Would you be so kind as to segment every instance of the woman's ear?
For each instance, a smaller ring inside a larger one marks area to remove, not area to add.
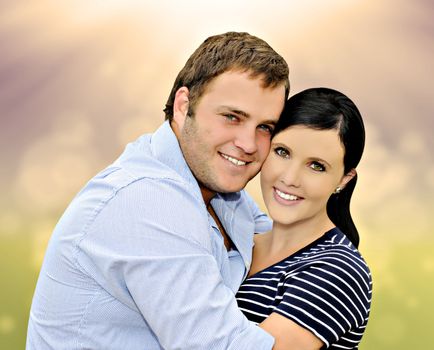
[[[186,118],[188,114],[189,104],[189,89],[185,86],[178,89],[175,95],[174,104],[173,116],[173,120],[177,125],[177,126],[180,131],[183,127]]]
[[[354,178],[357,174],[356,169],[352,168],[354,169],[352,169],[344,175],[338,187],[342,190],[350,180]]]

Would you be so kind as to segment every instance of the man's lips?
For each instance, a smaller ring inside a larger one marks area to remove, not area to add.
[[[220,153],[220,154],[223,158],[227,160],[233,164],[237,166],[245,166],[245,165],[250,163],[249,161],[238,159],[240,158],[236,158],[223,153]]]

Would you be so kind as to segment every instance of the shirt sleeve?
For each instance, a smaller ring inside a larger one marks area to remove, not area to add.
[[[120,190],[104,207],[90,226],[79,246],[78,264],[113,296],[132,309],[140,313],[154,333],[164,349],[271,349],[275,340],[270,335],[247,320],[238,308],[233,292],[224,284],[217,261],[213,254],[210,239],[210,227],[205,207],[182,182],[142,179]]]
[[[313,333],[325,343],[326,347],[340,339],[343,334],[364,324],[369,316],[371,285],[370,276],[365,267],[364,263],[339,253],[333,254],[311,265],[302,271],[292,273],[287,277],[283,286],[284,290],[283,298],[274,311],[292,320]]]

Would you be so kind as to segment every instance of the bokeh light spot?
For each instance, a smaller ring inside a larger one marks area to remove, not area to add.
[[[16,325],[15,319],[10,315],[6,314],[2,314],[1,316],[0,314],[0,333],[7,334],[11,333],[15,329]]]

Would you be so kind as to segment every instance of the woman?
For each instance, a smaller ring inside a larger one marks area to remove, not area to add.
[[[283,115],[276,126],[269,155],[262,168],[261,175],[261,185],[264,201],[273,222],[273,230],[265,234],[256,235],[251,270],[237,294],[238,304],[248,318],[257,323],[276,338],[275,349],[357,349],[367,323],[370,309],[372,281],[369,269],[358,250],[359,236],[350,214],[350,200],[357,181],[356,169],[363,152],[365,136],[363,122],[359,112],[353,102],[339,91],[323,88],[307,89],[288,99]]]

